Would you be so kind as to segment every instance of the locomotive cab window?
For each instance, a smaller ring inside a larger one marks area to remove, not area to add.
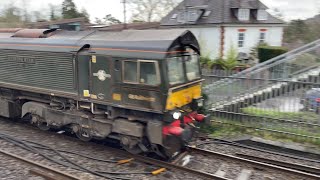
[[[200,74],[199,60],[199,56],[196,54],[192,54],[189,56],[187,56],[186,65],[186,70],[188,81],[191,81],[197,79],[201,77]]]
[[[169,83],[171,86],[174,85],[186,83],[201,78],[200,68],[199,63],[199,56],[196,52],[189,48],[188,48],[186,53],[172,57],[167,59],[168,77]]]
[[[123,82],[128,83],[141,84],[146,85],[155,86],[160,84],[160,76],[158,63],[155,61],[140,60],[138,61],[124,61],[123,63],[124,68],[123,69]]]
[[[124,66],[123,70],[124,74],[123,78],[124,77],[123,81],[125,82],[132,83],[138,83],[138,63],[135,61],[124,61]]]

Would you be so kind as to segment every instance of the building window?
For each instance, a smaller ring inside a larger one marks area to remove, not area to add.
[[[244,47],[245,39],[245,32],[239,32],[238,37],[238,46],[239,48]]]
[[[262,21],[268,20],[268,15],[266,10],[258,10],[257,15],[257,20]]]
[[[266,32],[260,32],[259,41],[259,43],[265,43],[266,39]]]
[[[238,20],[243,21],[249,21],[250,19],[250,9],[239,9],[238,12]]]

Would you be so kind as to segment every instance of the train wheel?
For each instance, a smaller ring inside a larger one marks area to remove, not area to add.
[[[71,127],[73,134],[74,132],[76,136],[81,140],[87,142],[93,139],[92,138],[92,137],[89,130],[82,128],[80,125],[76,124],[72,124]]]
[[[87,131],[89,130],[85,130],[81,128],[82,129],[78,129],[80,130],[76,132],[76,136],[81,140],[87,142],[91,140],[92,140],[92,135],[91,137],[90,132]]]
[[[121,144],[121,145],[123,148],[124,149],[128,152],[132,154],[141,154],[143,151],[139,145],[139,143],[138,139],[127,136],[123,136],[120,138]]]
[[[132,154],[141,154],[143,152],[141,148],[137,145],[136,145],[132,147],[131,147],[127,145],[123,145],[122,143],[122,148],[128,152]]]
[[[161,148],[162,153],[169,159],[173,158],[177,155],[183,150],[184,146],[184,144],[181,138],[177,136],[167,136],[164,142],[164,147]]]
[[[37,115],[32,115],[31,122],[32,124],[36,124],[37,127],[41,130],[46,131],[50,130],[50,126],[48,124],[44,119]]]
[[[45,122],[39,122],[38,121],[37,126],[40,130],[46,131],[50,130],[50,126]]]

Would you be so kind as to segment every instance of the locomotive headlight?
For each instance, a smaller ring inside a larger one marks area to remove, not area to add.
[[[180,119],[181,115],[182,115],[181,112],[177,112],[173,113],[173,118],[176,120]]]
[[[204,105],[204,99],[200,99],[196,102],[198,102],[198,107],[203,107]]]

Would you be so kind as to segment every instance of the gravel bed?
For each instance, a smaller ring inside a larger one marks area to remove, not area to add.
[[[100,159],[117,161],[117,160],[128,159],[107,151],[102,145],[90,142],[83,142],[67,135],[62,135],[55,132],[48,132],[42,131],[32,126],[18,122],[14,122],[6,119],[0,119],[0,132],[14,137],[19,139],[33,141],[53,148],[77,152],[86,155]],[[254,167],[222,159],[215,159],[211,157],[195,154],[193,154],[190,162],[187,167],[205,171],[214,174],[217,170],[223,166],[223,170],[226,171],[226,178],[230,178],[235,179],[243,169],[252,170],[253,173],[249,179],[278,179],[302,179],[281,172],[277,172],[269,170],[256,169]],[[127,164],[119,165],[112,163],[108,163],[89,159],[73,154],[61,153],[75,163],[80,164],[85,167],[94,170],[113,172],[150,172],[158,168],[135,161]],[[103,178],[59,165],[56,164],[38,155],[19,148],[4,140],[0,140],[0,147],[17,155],[22,155],[27,158],[53,167],[69,173],[87,180],[95,179],[99,180]],[[0,179],[37,179],[41,180],[41,178],[30,175],[28,171],[30,168],[29,166],[4,156],[0,156]],[[315,165],[319,167],[318,163],[305,162],[301,160],[297,160],[290,158],[274,155],[264,153],[237,147],[227,145],[215,144],[209,144],[202,147],[206,149],[229,154],[241,153],[283,161],[303,163],[307,165]],[[128,179],[155,180],[169,179],[194,180],[203,179],[187,173],[172,171],[168,171],[156,176],[146,175],[119,175]],[[61,159],[61,157],[52,154],[52,151],[42,150],[40,151],[56,159]]]
[[[18,122],[14,122],[10,120],[0,118],[0,132],[11,136],[21,140],[27,140],[45,145],[51,147],[75,152],[97,158],[107,160],[118,160],[127,159],[127,157],[121,157],[105,149],[102,145],[89,142],[83,142],[75,138],[65,135],[57,134],[56,132],[46,131],[42,131],[32,126]],[[135,161],[126,164],[120,165],[113,163],[100,162],[75,155],[62,153],[64,155],[74,162],[93,170],[113,172],[150,172],[159,168]],[[106,179],[100,177],[62,166],[48,160],[40,156],[27,151],[15,146],[8,142],[1,140],[0,143],[0,148],[11,152],[15,154],[20,155],[37,162],[41,162],[43,164],[48,165],[87,180],[96,179]],[[204,179],[182,172],[168,171],[156,176],[148,175],[118,175],[129,179],[142,180],[160,180],[164,179],[191,180],[199,180]],[[7,167],[7,166],[4,160],[0,165],[0,172],[7,172],[5,178],[1,178],[0,174],[0,179],[26,179],[30,175],[26,175],[28,172],[27,168],[22,168],[14,163],[10,166]],[[61,158],[56,155],[52,156],[52,152],[44,150],[40,151],[56,159]],[[25,178],[19,178],[21,177],[27,177]]]
[[[249,164],[246,164],[230,160],[228,160],[221,158],[215,158],[208,156],[197,154],[192,154],[192,161],[188,165],[189,168],[200,169],[209,173],[215,174],[219,169],[220,169],[226,173],[224,177],[231,179],[237,179],[240,174],[242,170],[247,170],[251,171],[250,180],[289,180],[287,179],[294,180],[300,180],[304,178],[300,177],[296,176],[298,175],[294,175],[279,171],[267,169],[257,168]]]
[[[45,179],[40,177],[31,175],[29,174],[30,166],[17,160],[11,158],[7,156],[0,154],[0,179],[3,180],[45,180]]]

